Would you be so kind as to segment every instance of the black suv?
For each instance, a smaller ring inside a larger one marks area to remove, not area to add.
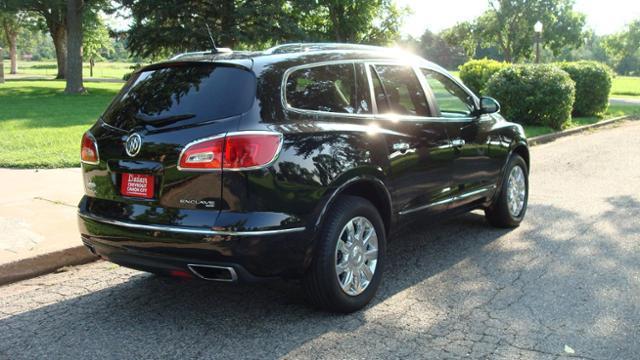
[[[311,302],[324,309],[349,313],[369,303],[380,284],[389,234],[401,224],[439,218],[483,208],[490,225],[515,228],[523,218],[527,207],[529,152],[522,126],[505,121],[498,113],[500,107],[493,98],[479,98],[439,66],[415,56],[392,49],[344,44],[291,44],[259,52],[190,53],[136,71],[94,126],[82,138],[81,155],[86,196],[79,203],[79,226],[83,241],[93,253],[117,264],[160,274],[229,282],[278,278],[300,278]]]

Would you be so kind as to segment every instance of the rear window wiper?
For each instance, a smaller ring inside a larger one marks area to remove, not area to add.
[[[153,125],[163,125],[172,123],[183,120],[194,118],[197,114],[188,113],[183,114],[175,115],[164,117],[151,117],[140,114],[137,114],[134,116],[136,120]]]

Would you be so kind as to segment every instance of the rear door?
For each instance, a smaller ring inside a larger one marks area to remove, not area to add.
[[[451,197],[452,158],[453,154],[446,131],[446,122],[433,117],[433,109],[427,101],[423,85],[416,73],[417,69],[411,66],[397,64],[371,63],[366,68],[375,105],[376,115],[381,127],[393,130],[397,135],[386,135],[390,164],[389,183],[394,202],[395,211],[405,217],[412,215],[424,216],[447,209],[447,199]]]
[[[255,100],[256,79],[253,73],[246,68],[212,63],[174,63],[167,65],[151,68],[134,75],[104,113],[101,119],[91,131],[97,142],[100,160],[97,165],[83,164],[86,192],[91,202],[98,203],[103,200],[108,200],[92,210],[110,212],[104,216],[125,217],[134,220],[160,224],[180,224],[183,216],[173,209],[197,209],[217,211],[225,206],[221,198],[222,186],[222,172],[200,172],[179,170],[177,165],[182,150],[191,142],[204,138],[218,136],[237,129],[239,120],[250,108]],[[215,216],[211,214],[189,217],[199,223],[188,225],[201,226],[210,225]]]
[[[456,201],[450,206],[454,207],[469,203],[484,197],[492,190],[500,169],[490,157],[488,144],[490,132],[496,121],[489,115],[478,116],[474,115],[476,107],[475,97],[468,92],[447,75],[436,70],[423,68],[421,71],[433,95],[439,118],[447,124],[447,132],[454,150],[453,171],[453,185],[455,189]]]

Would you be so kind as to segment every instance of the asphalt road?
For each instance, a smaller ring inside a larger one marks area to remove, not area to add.
[[[621,126],[563,139],[533,148],[530,208],[522,227],[512,231],[492,229],[477,212],[440,225],[408,229],[391,244],[384,280],[375,302],[363,311],[346,316],[323,313],[307,307],[296,283],[279,282],[255,286],[238,286],[161,278],[99,262],[0,288],[0,358],[183,358],[436,358],[549,359],[568,357],[595,359],[638,359],[640,350],[640,122],[630,122]]]

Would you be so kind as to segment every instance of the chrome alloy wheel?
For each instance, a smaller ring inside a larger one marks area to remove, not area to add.
[[[510,214],[514,217],[520,216],[523,210],[525,202],[527,188],[526,185],[525,173],[521,166],[516,165],[512,168],[508,179],[507,190],[507,202]]]
[[[338,281],[343,291],[350,296],[356,296],[364,292],[372,280],[376,269],[378,254],[378,239],[375,228],[371,222],[364,217],[359,216],[349,220],[342,230],[337,240],[337,244],[335,252],[335,268]]]

